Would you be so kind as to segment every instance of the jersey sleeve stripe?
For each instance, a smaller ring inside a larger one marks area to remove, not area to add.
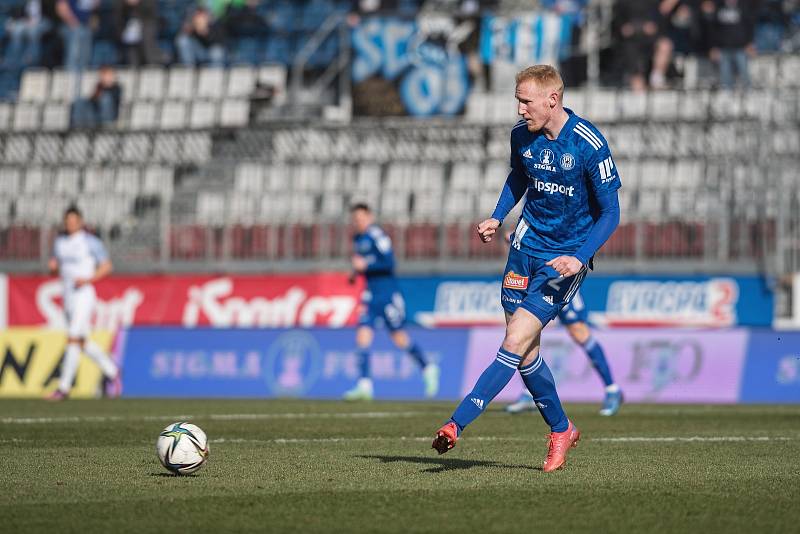
[[[574,129],[575,132],[586,140],[597,151],[603,144],[586,126],[579,122]]]
[[[578,123],[575,127],[579,127],[593,139],[602,147],[603,143],[601,139],[587,126],[583,123]]]

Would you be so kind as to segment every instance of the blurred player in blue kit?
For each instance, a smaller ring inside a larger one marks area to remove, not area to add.
[[[521,120],[511,129],[511,168],[493,215],[476,226],[478,234],[485,243],[491,240],[512,208],[527,194],[521,218],[514,232],[502,283],[501,302],[506,314],[507,328],[503,342],[494,359],[478,379],[472,390],[457,407],[451,417],[436,433],[432,446],[441,454],[453,448],[465,428],[481,414],[518,371],[550,431],[543,471],[550,472],[565,467],[569,449],[577,445],[581,433],[562,408],[552,374],[540,353],[541,331],[572,300],[579,289],[597,251],[611,235],[619,223],[618,191],[620,183],[606,140],[591,123],[563,107],[563,80],[556,69],[547,65],[536,65],[517,73],[515,95]]]
[[[391,239],[375,222],[373,213],[367,204],[359,203],[351,207],[351,220],[354,227],[352,266],[353,274],[351,281],[359,274],[366,278],[366,288],[362,297],[362,312],[356,334],[360,372],[360,377],[355,387],[344,394],[345,400],[371,400],[374,394],[369,362],[369,351],[374,338],[374,326],[382,322],[388,329],[393,343],[400,349],[406,351],[421,367],[426,397],[433,397],[438,393],[440,369],[436,363],[427,361],[420,346],[412,341],[405,329],[405,303],[394,274],[395,262]]]

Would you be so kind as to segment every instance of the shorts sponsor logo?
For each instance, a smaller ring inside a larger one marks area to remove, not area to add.
[[[505,275],[503,285],[504,288],[518,290],[523,290],[527,289],[528,285],[528,277],[519,275],[514,272],[515,271],[510,271]]]

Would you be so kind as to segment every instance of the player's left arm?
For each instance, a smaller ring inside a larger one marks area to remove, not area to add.
[[[621,186],[618,174],[606,143],[598,150],[591,150],[588,154],[585,170],[589,187],[589,192],[594,198],[600,209],[600,214],[591,229],[584,243],[573,256],[560,256],[546,263],[565,277],[571,276],[578,273],[582,268],[588,264],[599,249],[609,238],[617,227],[620,219],[620,209],[617,191]]]
[[[92,277],[88,279],[80,279],[75,282],[77,288],[85,284],[93,284],[106,277],[112,273],[113,269],[113,264],[103,244],[98,238],[91,236],[89,244],[90,252],[98,264]]]

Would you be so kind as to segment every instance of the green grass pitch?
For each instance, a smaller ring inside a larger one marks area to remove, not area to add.
[[[440,457],[429,446],[434,433],[456,403],[358,403],[292,401],[170,400],[115,400],[111,401],[72,401],[55,405],[37,401],[0,401],[0,532],[481,532],[797,532],[800,527],[800,406],[696,406],[626,405],[614,419],[597,416],[597,406],[567,405],[568,412],[584,433],[578,448],[572,450],[566,470],[550,474],[542,473],[546,429],[538,414],[507,415],[495,404],[468,430],[455,449]],[[211,450],[209,463],[194,476],[172,477],[158,463],[153,445],[161,428],[176,420],[189,420],[208,432]]]

